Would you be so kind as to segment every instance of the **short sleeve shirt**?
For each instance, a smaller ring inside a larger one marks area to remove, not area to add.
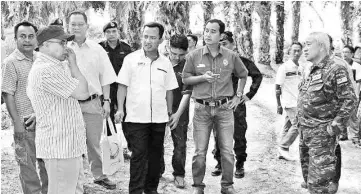
[[[107,42],[106,40],[99,43],[104,49],[107,53],[113,67],[116,74],[118,74],[122,66],[124,58],[126,55],[132,52],[130,46],[127,44],[119,40],[117,42],[117,46],[113,49],[110,45],[109,47],[108,40]]]
[[[14,95],[16,107],[17,112],[20,117],[25,117],[34,112],[30,101],[26,94],[26,89],[28,81],[28,75],[33,64],[33,59],[28,58],[17,49],[12,53],[3,61],[2,66],[2,80],[1,89],[3,93],[7,93],[11,95]],[[34,56],[36,55],[34,52]]]
[[[91,95],[95,94],[102,95],[102,86],[108,85],[116,81],[116,75],[112,65],[106,52],[99,44],[93,41],[86,39],[86,41],[79,47],[77,43],[73,42],[73,41],[68,43],[68,47],[73,49],[76,55],[77,63],[80,70],[83,75],[86,79],[88,83],[88,90]]]
[[[79,103],[75,98],[71,97],[72,92],[74,91],[79,83],[79,81],[71,76],[70,72],[66,70],[61,62],[45,54],[39,53],[29,74],[29,81],[27,93],[33,105],[37,120],[37,126],[35,142],[37,158],[41,158],[50,159],[55,158],[59,159],[79,157],[86,152],[86,136],[85,127],[82,114]]]
[[[127,86],[126,106],[127,114],[125,120],[126,122],[147,123],[163,123],[169,120],[167,112],[166,92],[174,89],[178,87],[177,81],[171,62],[165,56],[161,55],[154,61],[145,56],[143,48],[126,56],[123,63],[123,66],[118,75],[117,82],[126,86]]]
[[[290,60],[280,66],[277,72],[275,84],[280,85],[282,88],[282,93],[281,97],[282,101],[282,105],[287,108],[292,108],[297,107],[297,100],[299,91],[298,90],[298,86],[304,76],[305,70],[304,66],[300,64],[298,66],[291,60]]]
[[[354,73],[353,72],[353,77],[356,82],[361,82],[361,65],[358,63],[354,61],[353,62],[351,66],[351,70],[352,69]]]
[[[231,77],[233,72],[238,78],[247,78],[248,72],[246,68],[239,57],[237,53],[223,47],[220,47],[218,55],[215,57],[212,56],[207,46],[204,46],[193,51],[186,56],[186,61],[184,69],[182,74],[184,79],[191,76],[197,76],[205,74],[207,71],[211,71],[214,74],[220,74],[219,79],[212,83],[207,82],[203,82],[192,86],[193,88],[192,97],[198,99],[217,99],[228,96],[233,96],[235,91],[233,89],[232,81]]]

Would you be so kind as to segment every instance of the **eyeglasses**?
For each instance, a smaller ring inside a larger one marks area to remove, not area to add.
[[[33,40],[35,37],[35,35],[31,34],[27,36],[28,35],[22,34],[19,36],[18,37],[19,39],[26,40],[26,39]]]
[[[57,41],[48,41],[46,42],[56,43],[61,44],[59,45],[66,46],[67,44],[67,40],[63,40],[59,42]]]

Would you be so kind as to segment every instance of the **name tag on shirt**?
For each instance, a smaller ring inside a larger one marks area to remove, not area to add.
[[[205,67],[205,64],[199,64],[197,67],[199,68],[204,67]]]

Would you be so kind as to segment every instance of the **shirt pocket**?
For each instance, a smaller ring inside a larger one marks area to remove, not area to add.
[[[323,90],[324,86],[324,84],[322,80],[319,81],[311,82],[308,88],[309,96],[309,102],[314,105],[318,105],[322,104],[327,101],[326,97]]]
[[[232,73],[233,73],[233,69],[231,68],[222,68],[220,74],[220,80],[219,78],[218,82],[226,82],[231,79]],[[237,78],[238,80],[238,77]]]
[[[196,70],[196,74],[198,75],[202,75],[206,73],[206,72],[211,70],[210,65],[206,64],[198,64],[198,66],[197,64],[195,68]]]
[[[156,84],[163,89],[165,89],[165,85],[167,73],[168,73],[166,69],[158,67],[153,71],[154,74],[152,76],[152,81]]]

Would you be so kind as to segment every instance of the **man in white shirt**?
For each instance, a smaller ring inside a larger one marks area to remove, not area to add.
[[[168,58],[158,53],[159,44],[163,41],[162,37],[164,32],[164,28],[160,23],[152,22],[145,25],[143,29],[142,40],[142,49],[129,54],[124,59],[123,66],[119,73],[117,80],[119,84],[118,91],[118,110],[115,116],[115,121],[121,121],[124,116],[123,104],[126,96],[126,106],[127,114],[125,118],[126,130],[130,146],[132,149],[132,154],[130,162],[130,170],[129,193],[132,194],[149,194],[158,194],[157,189],[159,182],[160,166],[166,125],[172,112],[173,94],[172,90],[178,87],[177,80],[171,63]]]
[[[283,129],[279,144],[278,150],[280,159],[291,160],[296,160],[289,155],[289,148],[297,137],[298,136],[298,132],[296,116],[297,103],[298,91],[298,86],[301,80],[304,76],[305,69],[305,65],[299,64],[299,59],[302,53],[302,44],[298,42],[294,42],[291,46],[289,52],[291,59],[285,63],[280,66],[277,72],[276,80],[275,85],[276,90],[277,108],[277,113],[283,115],[283,108],[286,113],[285,121],[285,125]],[[281,96],[282,98],[282,104],[281,101]]]
[[[116,184],[110,181],[107,176],[102,173],[102,163],[100,145],[100,140],[103,128],[102,129],[103,119],[109,117],[110,111],[110,86],[116,79],[116,75],[108,56],[105,50],[97,43],[86,38],[86,33],[88,28],[87,17],[84,12],[75,11],[70,14],[68,19],[69,23],[69,32],[75,35],[74,40],[68,43],[68,47],[73,49],[77,58],[77,63],[81,72],[87,80],[90,97],[84,100],[79,100],[86,126],[87,143],[88,159],[94,179],[94,183],[98,184],[108,189],[116,189]],[[102,107],[100,98],[103,94],[103,105]]]
[[[355,91],[356,95],[359,95],[360,91],[361,81],[361,65],[353,60],[352,57],[354,56],[355,50],[352,46],[347,45],[343,48],[342,52],[342,56],[345,61],[351,66],[352,72],[353,74],[351,78],[356,82],[355,87]],[[348,124],[350,125],[348,127],[352,142],[354,145],[358,145],[360,140],[359,133],[359,122],[357,116],[357,109],[355,109],[352,113]],[[342,134],[340,138],[340,140],[346,140],[348,139],[346,129],[345,131],[346,133]],[[358,103],[357,106],[358,108]]]

